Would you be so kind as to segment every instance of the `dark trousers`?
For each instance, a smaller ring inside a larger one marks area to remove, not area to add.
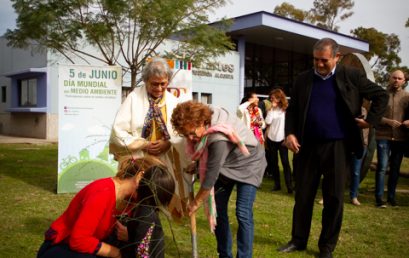
[[[268,166],[272,174],[273,178],[275,182],[275,188],[281,188],[280,183],[280,174],[278,160],[279,162],[278,155],[280,155],[281,162],[283,167],[283,171],[286,185],[288,190],[292,190],[291,169],[288,156],[288,149],[283,145],[283,141],[279,142],[275,142],[270,140],[271,139],[266,138],[266,142],[267,146],[266,155]]]
[[[332,252],[336,246],[341,227],[343,215],[344,191],[346,176],[350,171],[350,164],[351,160],[346,147],[345,141],[339,140],[337,141],[316,142],[304,143],[301,147],[300,152],[296,155],[296,159],[298,170],[296,174],[296,186],[295,203],[293,212],[292,241],[300,247],[306,247],[310,231],[314,201],[319,184],[321,176],[323,176],[322,187],[323,198],[324,202],[322,214],[322,228],[318,246],[321,251],[327,250]]]
[[[98,258],[101,256],[92,255],[94,254],[79,253],[71,250],[67,244],[62,244],[52,245],[51,241],[44,241],[39,250],[37,256],[37,258],[56,258],[54,257],[63,258]]]

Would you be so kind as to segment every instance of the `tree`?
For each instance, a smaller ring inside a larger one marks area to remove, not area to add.
[[[339,27],[337,25],[338,19],[342,21],[353,15],[353,11],[347,11],[352,9],[355,3],[351,0],[314,0],[313,5],[314,7],[307,11],[301,10],[303,9],[298,9],[294,6],[284,1],[282,4],[275,7],[274,12],[275,14],[292,19],[303,22],[307,22],[317,26],[323,28],[334,31],[338,31]]]
[[[405,27],[409,27],[409,17],[408,20],[406,22]]]
[[[112,0],[12,0],[14,8],[18,16],[16,29],[7,31],[5,35],[12,47],[27,48],[34,42],[41,48],[48,48],[63,55],[73,63],[73,55],[83,59],[90,58],[111,65],[120,65],[124,71],[131,73],[131,84],[134,88],[137,83],[136,78],[147,58],[153,55],[160,45],[178,31],[183,40],[174,50],[167,54],[182,53],[182,57],[191,61],[201,61],[212,56],[218,56],[226,52],[233,44],[225,34],[223,23],[217,27],[208,26],[208,13],[225,4],[225,0]],[[85,50],[85,46],[92,46],[98,53],[93,54]]]
[[[308,12],[300,9],[298,9],[294,6],[293,5],[286,2],[284,2],[280,5],[275,7],[274,12],[274,14],[281,15],[279,16],[285,17],[302,22],[308,20],[309,20]]]
[[[377,30],[374,28],[367,28],[359,27],[351,31],[351,34],[370,43],[369,46],[369,52],[364,54],[371,64],[374,71],[375,77],[377,82],[382,83],[387,82],[387,74],[392,70],[399,67],[400,62],[401,64],[401,58],[397,55],[400,50],[400,42],[399,37],[395,34],[386,34]]]
[[[323,28],[337,32],[339,30],[339,26],[337,26],[338,20],[342,21],[353,15],[353,11],[348,11],[354,7],[354,1],[350,0],[314,0],[313,5],[314,7],[310,10],[311,16],[311,22],[317,26]]]

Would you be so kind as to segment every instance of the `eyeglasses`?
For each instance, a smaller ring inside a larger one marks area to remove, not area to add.
[[[166,88],[168,85],[168,81],[164,81],[160,82],[149,82],[149,86],[152,87],[157,87]]]
[[[196,127],[193,131],[187,132],[185,132],[179,135],[187,138],[190,136],[197,137],[197,130],[203,126],[199,126],[201,127]]]

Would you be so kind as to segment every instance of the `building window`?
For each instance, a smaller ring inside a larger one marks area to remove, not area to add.
[[[201,96],[201,100],[200,102],[204,104],[212,104],[212,94],[208,93],[202,93]]]
[[[7,99],[6,94],[6,86],[2,86],[1,89],[1,99],[2,103],[6,103]]]
[[[192,92],[192,98],[194,101],[198,101],[199,97],[199,94],[196,92]]]
[[[33,107],[37,106],[37,79],[33,78],[35,79],[27,79],[19,80],[19,106],[24,107]]]

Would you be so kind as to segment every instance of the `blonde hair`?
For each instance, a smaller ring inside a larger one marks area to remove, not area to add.
[[[133,158],[132,155],[124,155],[126,156],[121,156],[118,160],[118,171],[116,175],[116,177],[118,177],[122,179],[132,177],[139,173],[141,171],[145,171],[149,168],[153,166],[164,166],[164,164],[157,158],[153,156],[149,155],[145,155],[144,157],[136,159]]]

